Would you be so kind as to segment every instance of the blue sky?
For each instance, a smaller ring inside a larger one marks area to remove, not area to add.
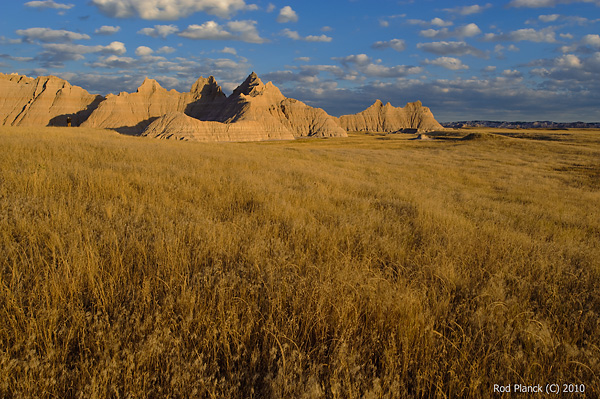
[[[296,2],[267,0],[42,0],[4,2],[0,19],[0,72],[25,74],[29,76],[56,75],[93,93],[104,94],[135,90],[146,76],[157,79],[165,88],[187,91],[199,76],[213,75],[228,94],[252,71],[257,72],[263,81],[272,80],[285,95],[324,109],[332,115],[356,113],[379,99],[399,107],[410,101],[422,100],[440,121],[483,119],[510,120],[600,121],[600,0],[511,0],[480,2],[466,1],[409,0],[401,1],[345,0]]]

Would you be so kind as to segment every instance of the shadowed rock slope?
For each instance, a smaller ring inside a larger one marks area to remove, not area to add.
[[[162,138],[174,138],[198,141],[247,141],[270,140],[290,140],[300,137],[344,137],[348,135],[339,127],[335,119],[321,109],[311,107],[297,100],[287,98],[270,82],[264,84],[254,72],[224,101],[211,104],[203,109],[202,116],[195,119],[179,113],[171,113],[163,116],[152,123],[141,135]]]
[[[67,117],[71,118],[73,126],[77,126],[88,118],[91,113],[104,98],[97,95],[91,95],[81,87],[73,86],[64,80],[53,76],[48,76],[35,78],[14,74],[0,74],[0,125],[13,126],[38,126],[67,125]]]
[[[340,116],[339,120],[340,126],[347,131],[364,132],[384,132],[389,133],[407,131],[424,132],[444,129],[435,119],[432,113],[428,107],[424,107],[420,101],[409,103],[403,108],[399,107],[393,107],[390,103],[384,104],[378,99],[373,105],[358,114]]]
[[[167,91],[155,80],[146,78],[142,84],[135,93],[121,93],[117,95],[108,95],[106,99],[82,126],[113,129],[125,134],[141,134],[146,127],[156,119],[166,114],[175,112],[186,113],[200,119],[204,117],[203,113],[210,105],[214,105],[225,99],[225,96],[213,77],[206,78],[200,77],[188,93],[180,93],[174,90]]]
[[[395,132],[409,129],[420,132],[443,129],[433,117],[430,110],[419,102],[410,103],[404,108],[397,108],[379,101],[361,113],[334,118],[321,109],[311,107],[298,100],[285,97],[277,87],[270,82],[264,84],[254,72],[227,97],[212,76],[198,79],[187,94],[165,89],[156,81],[147,78],[135,93],[110,94],[105,97],[90,94],[83,89],[56,77],[39,77],[35,79],[20,75],[0,75],[0,120],[2,125],[17,125],[38,126],[55,125],[66,126],[68,117],[74,126],[94,127],[112,129],[125,134],[142,135],[151,137],[201,141],[232,141],[287,140],[304,137],[346,137],[349,131]]]

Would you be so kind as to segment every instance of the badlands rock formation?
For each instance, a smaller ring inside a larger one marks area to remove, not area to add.
[[[9,75],[0,74],[0,125],[17,126],[28,126],[67,125],[67,117],[71,118],[73,126],[77,126],[86,119],[104,98],[102,96],[92,95],[80,87],[70,85],[67,81],[52,76],[33,79],[22,75],[13,74]]]
[[[347,137],[346,132],[339,127],[335,119],[321,109],[311,107],[295,99],[286,98],[277,87],[270,82],[265,85],[253,71],[241,85],[236,88],[232,94],[221,107],[215,108],[215,112],[208,116],[206,119],[226,123],[238,123],[244,121],[261,122],[267,130],[287,130],[295,137],[305,137],[309,136],[320,137]]]
[[[275,140],[293,140],[294,137],[289,130],[284,128],[283,125],[266,125],[259,121],[252,121],[244,120],[232,123],[225,123],[214,121],[202,121],[191,117],[181,112],[174,112],[165,115],[157,119],[148,126],[141,135],[155,138],[210,142],[208,141],[252,141]]]
[[[313,108],[299,101],[287,98],[270,82],[264,84],[253,72],[225,101],[213,103],[201,110],[201,115],[193,115],[195,119],[180,113],[170,113],[153,122],[141,135],[163,138],[175,138],[202,141],[239,141],[284,140],[310,136],[318,137],[347,136],[346,132],[339,127],[335,119],[321,109]]]
[[[420,101],[409,103],[403,108],[399,107],[397,108],[388,103],[384,105],[379,99],[374,104],[362,112],[352,115],[344,115],[339,118],[339,122],[343,129],[347,131],[366,132],[385,132],[389,133],[407,131],[424,132],[444,129],[434,118],[429,108],[423,106]]]
[[[180,93],[174,90],[168,91],[162,87],[156,80],[146,78],[142,84],[135,93],[121,93],[117,95],[108,95],[105,101],[101,103],[97,109],[82,126],[113,129],[125,134],[141,134],[146,127],[156,119],[166,114],[177,112],[186,113],[198,118],[202,118],[205,105],[217,103],[226,97],[212,75],[207,79],[200,77],[192,87],[191,91],[187,93]]]
[[[113,129],[123,133],[162,138],[202,141],[231,141],[290,140],[301,137],[345,137],[348,131],[394,132],[408,129],[420,132],[441,129],[428,108],[422,106],[421,102],[410,103],[404,108],[394,108],[389,104],[383,105],[379,100],[363,112],[338,118],[328,115],[324,110],[311,107],[298,100],[287,98],[270,82],[265,84],[253,73],[227,98],[213,77],[205,78],[200,77],[188,93],[180,93],[174,90],[167,91],[154,80],[146,79],[135,93],[109,94],[106,98],[92,94],[57,77],[41,77],[34,79],[19,75],[0,75],[0,120],[2,125],[52,126],[66,126],[68,117],[74,126],[81,126]]]

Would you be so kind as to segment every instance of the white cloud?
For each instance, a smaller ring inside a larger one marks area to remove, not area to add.
[[[538,18],[540,21],[545,22],[553,22],[557,20],[560,16],[559,14],[551,14],[549,15],[539,15]]]
[[[302,39],[298,32],[297,31],[293,31],[289,29],[285,28],[287,29],[282,30],[281,33],[284,36],[293,40],[300,40]]]
[[[62,10],[68,10],[74,7],[74,5],[72,4],[67,4],[57,3],[52,0],[46,0],[42,1],[30,1],[24,4],[26,7],[37,8],[57,9]]]
[[[309,35],[304,38],[305,41],[310,42],[331,42],[332,40],[332,38],[323,34],[321,35]]]
[[[168,46],[163,46],[157,50],[157,53],[162,54],[170,54],[176,51],[177,50],[173,48]]]
[[[226,54],[238,55],[237,54],[237,52],[235,48],[229,47],[225,47],[219,52]]]
[[[268,40],[261,38],[257,30],[256,26],[257,22],[253,20],[242,20],[238,21],[232,21],[227,23],[227,27],[234,32],[235,37],[239,40],[246,42],[253,43],[264,43]]]
[[[482,58],[486,58],[488,54],[470,45],[463,41],[437,41],[439,42],[421,43],[417,43],[417,48],[438,55],[471,55]]]
[[[468,65],[463,64],[461,60],[453,57],[440,57],[433,60],[426,59],[423,63],[426,64],[439,66],[447,69],[452,70],[469,69]]]
[[[289,6],[286,6],[281,9],[279,14],[277,18],[277,22],[281,23],[296,22],[298,21],[298,17],[295,11]]]
[[[21,36],[23,36],[23,40],[27,41],[38,40],[45,43],[57,42],[61,43],[70,42],[77,40],[91,39],[89,35],[63,30],[55,30],[48,28],[30,28],[23,30],[17,30],[16,33]]]
[[[444,21],[443,19],[436,17],[429,21],[422,20],[418,19],[411,19],[407,20],[408,23],[413,25],[430,26],[434,26],[443,27],[452,26],[454,22],[448,21]]]
[[[400,65],[390,67],[379,64],[379,62],[373,62],[372,59],[365,54],[358,54],[334,59],[340,61],[340,63],[348,68],[355,68],[360,72],[367,76],[371,77],[394,78],[407,76],[413,74],[417,74],[422,72],[424,68],[412,66]]]
[[[503,76],[509,78],[522,78],[522,74],[520,71],[516,70],[512,70],[506,69],[500,74]]]
[[[137,16],[143,19],[150,20],[178,20],[176,19],[187,17],[196,12],[202,12],[224,18],[228,18],[233,14],[239,11],[248,9],[253,10],[256,6],[247,6],[244,0],[91,0],[91,4],[95,6],[104,14],[115,18],[128,18]]]
[[[121,55],[126,52],[126,48],[123,42],[113,42],[106,46],[99,45],[93,46],[80,45],[69,43],[47,43],[42,45],[44,52],[43,52],[35,58],[42,62],[43,67],[51,67],[53,68],[62,67],[65,61],[80,61],[85,59],[85,54],[93,54],[91,53],[104,54]]]
[[[136,49],[135,53],[137,56],[141,56],[141,57],[145,56],[149,56],[153,54],[154,52],[154,50],[146,46],[140,46]]]
[[[263,43],[267,41],[261,38],[256,28],[256,21],[247,20],[241,21],[231,21],[223,26],[214,21],[208,21],[201,25],[191,25],[179,34],[179,36],[197,40],[237,40],[252,43]]]
[[[524,41],[541,42],[552,43],[556,42],[555,33],[552,28],[547,28],[537,31],[534,29],[528,28],[530,29],[521,29],[505,34],[499,34],[489,33],[484,35],[484,41]]]
[[[496,66],[485,66],[487,67],[483,68],[483,71],[489,73],[495,72],[497,68]]]
[[[583,45],[584,44],[589,45],[596,47],[600,47],[600,35],[596,34],[589,34],[585,36],[584,36],[582,40]]]
[[[208,21],[201,25],[191,25],[185,30],[180,33],[179,36],[198,40],[222,40],[233,39],[234,35],[225,29],[215,21]]]
[[[268,13],[272,13],[271,12],[275,11],[276,7],[273,3],[269,3],[266,9],[267,14]]]
[[[298,57],[294,59],[295,61],[306,62],[310,62],[311,58],[309,57]]]
[[[152,28],[144,28],[136,33],[154,37],[160,37],[165,38],[170,35],[178,32],[179,30],[177,26],[173,25],[156,25]]]
[[[556,64],[558,67],[565,68],[581,68],[583,65],[581,59],[575,55],[571,54],[566,54],[556,60]]]
[[[80,45],[70,44],[64,44],[54,43],[44,44],[43,47],[44,49],[54,51],[58,53],[71,53],[76,54],[99,53],[121,55],[126,53],[126,48],[124,43],[115,41],[106,46],[99,45],[93,46]]]
[[[309,42],[331,42],[332,38],[323,34],[318,36],[314,35],[310,35],[305,37],[303,37],[296,31],[291,30],[287,28],[281,31],[281,35],[282,35],[293,40],[301,40]]]
[[[422,30],[420,33],[422,36],[430,38],[440,38],[440,39],[452,37],[472,37],[480,34],[481,32],[480,28],[474,23],[470,23],[459,27],[453,30],[449,30],[448,28],[443,28],[439,30],[432,29]]]
[[[121,57],[114,55],[107,57],[103,58],[89,65],[94,68],[132,68],[136,67],[139,63],[139,61],[133,58],[129,57]]]
[[[95,33],[101,35],[111,35],[116,33],[120,31],[121,28],[118,26],[107,26],[105,25],[95,30]]]
[[[371,47],[375,49],[380,49],[391,48],[397,51],[404,51],[406,48],[406,44],[404,40],[398,39],[393,39],[389,41],[379,41],[374,43]]]
[[[445,11],[462,15],[470,15],[483,12],[484,10],[489,8],[492,7],[492,4],[488,3],[484,5],[483,6],[475,4],[475,5],[466,6],[462,6],[451,8],[444,9],[444,12]]]
[[[553,7],[559,4],[585,3],[592,3],[600,6],[600,1],[596,0],[512,0],[509,4],[509,6],[516,7],[536,8],[547,7]]]

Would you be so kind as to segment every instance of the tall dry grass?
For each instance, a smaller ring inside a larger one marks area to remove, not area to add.
[[[493,393],[493,385],[564,383],[583,384],[590,399],[600,394],[600,134],[520,132],[521,138],[463,141],[410,142],[403,136],[356,135],[343,139],[264,143],[197,144],[128,137],[101,130],[3,128],[0,132],[0,398],[458,398],[513,397]]]

